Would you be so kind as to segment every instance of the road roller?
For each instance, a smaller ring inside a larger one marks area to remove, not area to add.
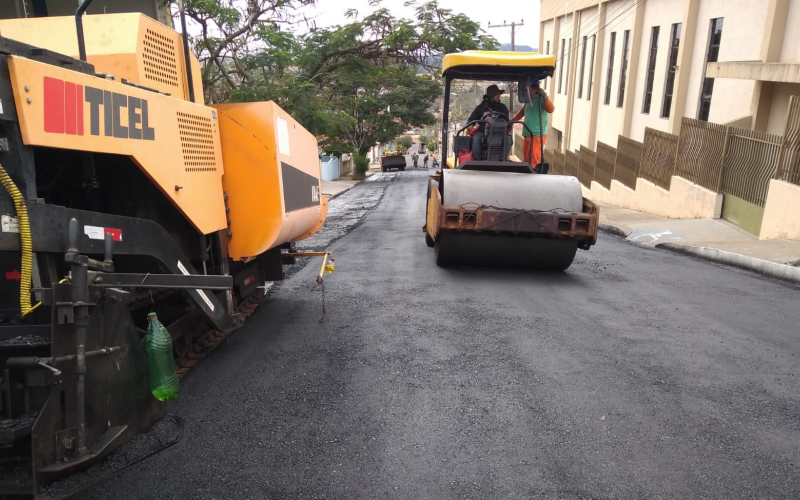
[[[511,149],[512,129],[515,124],[526,125],[498,112],[488,112],[480,119],[467,123],[453,137],[453,156],[429,179],[426,200],[426,220],[423,230],[426,244],[434,249],[436,263],[441,266],[456,265],[486,265],[557,271],[564,271],[571,265],[578,249],[588,250],[596,242],[599,217],[598,206],[583,197],[578,179],[572,176],[550,175],[542,153],[541,164],[533,166],[507,154]],[[530,84],[552,76],[555,66],[554,56],[523,52],[467,51],[445,55],[442,68],[445,84],[442,129],[442,151],[448,151],[449,111],[450,88],[454,79],[518,84],[518,102],[538,105],[538,95],[529,96]],[[472,157],[469,153],[474,150],[468,130],[480,126],[484,129],[481,157]]]
[[[309,254],[296,254],[293,243],[313,235],[325,221],[328,204],[321,190],[317,139],[273,102],[204,105],[199,62],[180,33],[137,12],[81,16],[91,0],[83,0],[75,16],[0,20],[0,262],[5,273],[0,296],[0,495],[38,495],[48,483],[91,466],[162,419],[166,410],[151,388],[144,338],[151,318],[156,316],[171,338],[175,369],[171,376],[181,377],[250,315],[264,294],[265,282],[284,278],[283,266]]]

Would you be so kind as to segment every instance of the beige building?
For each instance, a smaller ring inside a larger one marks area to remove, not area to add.
[[[582,145],[596,150],[598,140],[616,148],[619,134],[642,142],[646,127],[678,135],[683,116],[783,135],[790,95],[800,95],[800,0],[541,0],[540,52],[555,55],[557,63],[555,75],[545,85],[556,107],[551,123],[548,147],[574,151]]]

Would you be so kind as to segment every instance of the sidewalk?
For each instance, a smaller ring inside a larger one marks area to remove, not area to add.
[[[760,240],[754,235],[722,219],[671,219],[603,204],[599,204],[600,208],[600,225],[602,230],[614,233],[638,244],[668,249],[725,264],[740,267],[790,281],[800,283],[800,242],[787,240]]]
[[[361,180],[352,180],[352,174],[347,174],[349,175],[342,176],[338,179],[333,181],[328,181],[322,180],[321,183],[322,194],[330,200],[338,196],[348,190],[357,185]],[[369,177],[380,170],[380,166],[378,163],[376,171],[372,169],[373,165],[370,165],[370,170],[366,172],[366,177]]]

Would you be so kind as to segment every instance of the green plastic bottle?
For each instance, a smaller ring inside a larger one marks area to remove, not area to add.
[[[171,336],[165,327],[158,319],[156,313],[147,314],[148,322],[145,349],[147,354],[150,376],[151,393],[160,401],[173,400],[179,393],[179,382],[175,371]]]

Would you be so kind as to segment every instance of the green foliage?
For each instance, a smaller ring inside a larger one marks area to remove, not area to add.
[[[317,28],[304,18],[298,9],[316,0],[185,0],[187,17],[194,23],[189,32],[200,34],[192,39],[202,67],[202,77],[207,103],[274,101],[317,137],[321,147],[332,153],[350,152],[363,156],[375,142],[388,143],[410,127],[422,127],[435,123],[435,118],[428,110],[442,91],[441,81],[433,74],[444,53],[473,49],[494,49],[498,45],[493,38],[484,34],[478,23],[465,16],[440,7],[437,0],[425,0],[417,6],[413,19],[397,18],[377,0],[372,2],[376,9],[359,20],[357,11],[348,11],[350,22],[342,26]],[[299,35],[290,30],[292,26],[304,22],[311,29]]]
[[[367,156],[363,155],[353,155],[353,179],[360,179],[364,177],[369,168],[369,160]]]
[[[407,150],[411,147],[413,142],[411,137],[406,135],[402,135],[404,136],[401,136],[396,139],[396,143],[401,146],[406,150]]]
[[[432,153],[436,151],[437,145],[436,143],[432,142],[431,142],[427,144],[427,149]]]
[[[427,136],[428,135],[423,134],[419,136],[419,142],[422,144],[427,144],[429,140]]]

